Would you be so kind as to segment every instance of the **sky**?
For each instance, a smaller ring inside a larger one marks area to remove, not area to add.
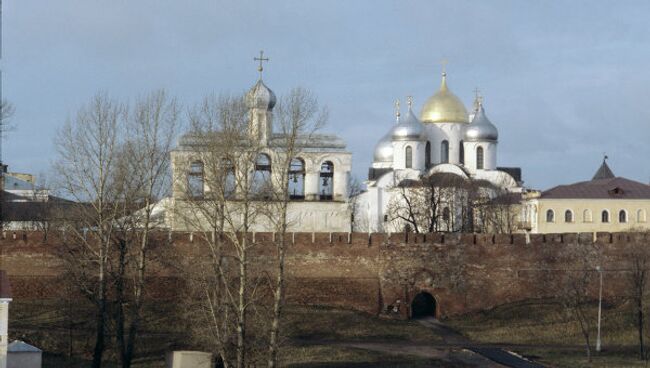
[[[240,93],[251,87],[258,77],[254,58],[262,48],[270,59],[264,70],[264,82],[280,96],[297,86],[311,90],[329,111],[329,121],[323,132],[342,136],[353,155],[353,175],[365,180],[375,144],[394,124],[393,101],[412,94],[416,111],[440,86],[441,59],[447,60],[448,86],[470,109],[475,87],[482,91],[486,113],[499,130],[498,166],[521,167],[525,186],[539,190],[592,178],[606,152],[614,174],[646,183],[650,182],[650,28],[650,1],[378,1],[280,1],[56,0],[22,0],[3,2],[2,95],[16,107],[12,122],[15,127],[3,141],[3,158],[13,171],[49,176],[57,155],[53,139],[66,120],[99,90],[126,101],[163,87],[189,108],[210,93]]]

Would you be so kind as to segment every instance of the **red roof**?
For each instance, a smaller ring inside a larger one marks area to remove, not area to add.
[[[0,270],[0,299],[8,299],[12,297],[11,288],[8,277],[5,271],[4,270]]]
[[[541,198],[558,199],[650,199],[650,185],[642,183],[621,177],[598,179],[566,185],[557,186],[541,193]]]

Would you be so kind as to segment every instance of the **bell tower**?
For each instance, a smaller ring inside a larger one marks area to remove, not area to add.
[[[264,57],[264,52],[260,50],[260,56],[253,59],[259,62],[258,70],[259,74],[259,78],[257,82],[249,91],[246,95],[246,102],[250,112],[249,129],[251,136],[259,140],[263,146],[267,146],[272,136],[272,110],[276,103],[276,95],[264,83],[262,78],[263,70],[263,62],[270,60]]]

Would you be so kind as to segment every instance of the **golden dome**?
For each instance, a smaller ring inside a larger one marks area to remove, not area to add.
[[[468,123],[468,113],[462,101],[448,89],[446,81],[446,73],[443,73],[440,90],[432,96],[428,98],[424,105],[421,113],[420,120],[424,123],[451,122]]]

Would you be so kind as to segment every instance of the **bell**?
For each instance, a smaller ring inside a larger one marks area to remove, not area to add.
[[[297,183],[298,182],[297,175],[293,174],[295,175],[291,175],[293,176],[293,183]]]
[[[323,185],[324,187],[328,186],[328,178],[326,177],[324,178],[323,179]]]

